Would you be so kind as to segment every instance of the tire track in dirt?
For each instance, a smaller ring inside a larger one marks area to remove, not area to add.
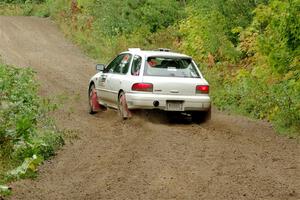
[[[32,66],[37,72],[37,78],[41,85],[41,95],[53,97],[59,95],[68,96],[68,102],[58,111],[54,114],[59,128],[76,130],[80,138],[64,146],[52,160],[46,162],[40,169],[40,174],[36,180],[22,180],[13,184],[14,195],[8,199],[169,199],[299,199],[300,178],[299,171],[299,144],[295,141],[276,135],[269,124],[264,122],[251,120],[243,117],[227,115],[214,110],[212,121],[206,124],[199,125],[179,122],[168,122],[161,120],[148,121],[153,117],[162,117],[158,114],[151,114],[147,117],[137,116],[134,119],[122,122],[114,111],[109,111],[92,116],[87,113],[87,84],[90,76],[94,74],[94,61],[88,58],[75,46],[65,39],[54,23],[49,20],[31,17],[0,17],[0,54],[5,62],[23,67]]]

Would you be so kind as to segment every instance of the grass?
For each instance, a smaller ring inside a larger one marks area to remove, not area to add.
[[[0,2],[0,15],[7,16],[31,16],[44,17],[48,17],[50,16],[50,12],[46,3],[41,4],[27,3],[26,4],[16,3],[13,4],[5,3]]]
[[[17,16],[23,15],[24,10],[23,9],[20,4],[12,4],[0,3],[0,15]]]

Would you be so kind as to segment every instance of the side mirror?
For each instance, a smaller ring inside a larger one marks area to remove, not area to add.
[[[96,64],[96,71],[99,72],[103,71],[105,67],[105,65],[103,64]]]

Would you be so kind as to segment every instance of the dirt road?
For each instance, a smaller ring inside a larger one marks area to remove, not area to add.
[[[186,121],[180,123],[155,120],[149,121],[145,118],[137,116],[134,119],[122,122],[114,111],[110,111],[92,116],[87,113],[87,84],[90,76],[95,73],[94,68],[94,62],[83,54],[76,46],[66,40],[54,23],[47,19],[43,19],[27,17],[0,17],[0,54],[5,62],[21,66],[32,66],[37,72],[37,76],[41,86],[41,94],[45,96],[65,98],[65,103],[62,109],[55,114],[57,122],[60,128],[73,130],[80,138],[64,146],[52,160],[46,162],[40,169],[40,174],[36,180],[22,180],[12,185],[15,194],[8,199],[19,199],[26,200],[41,199],[45,200],[64,199],[142,199],[209,199],[213,200],[222,199],[232,199],[295,200],[300,198],[299,151],[299,145],[296,141],[276,135],[268,123],[250,120],[242,117],[228,115],[214,110],[212,121],[201,125],[192,124]]]

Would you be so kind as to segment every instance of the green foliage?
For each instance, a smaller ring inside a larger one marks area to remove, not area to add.
[[[24,1],[22,0],[18,1],[14,1],[6,0],[8,1],[0,2],[0,15],[11,15],[16,16],[14,15],[21,16],[33,16],[44,17],[48,17],[50,16],[50,12],[48,8],[49,4],[48,5],[49,0],[28,0]]]
[[[176,28],[172,26],[176,19],[181,17],[183,10],[179,10],[174,8],[180,4],[176,1],[170,1],[171,4],[163,3],[156,1],[136,1],[140,7],[136,6],[135,1],[95,1],[90,0],[78,1],[77,5],[71,4],[70,1],[62,0],[52,1],[54,0],[48,0],[49,8],[51,15],[59,24],[64,33],[69,37],[86,51],[92,57],[105,62],[118,53],[129,47],[138,46],[146,48],[158,48],[158,46],[173,47],[177,36]],[[168,13],[168,15],[175,15],[175,20],[170,16],[165,15],[165,21],[156,19],[157,23],[153,21],[151,23],[152,18],[143,14],[142,9],[148,9],[154,2],[157,9],[162,13]],[[117,9],[119,13],[124,13],[121,15],[115,15]]]
[[[23,15],[24,11],[21,5],[19,4],[9,4],[1,2],[0,3],[0,15],[17,16]]]
[[[92,14],[95,18],[95,25],[100,28],[99,31],[105,34],[110,35],[116,35],[124,33],[131,33],[142,26],[146,26],[152,33],[157,31],[158,29],[165,28],[172,25],[176,21],[181,18],[181,13],[179,8],[179,3],[174,0],[165,1],[155,0],[146,0],[142,1],[136,0],[96,0],[90,9]]]
[[[258,7],[255,11],[257,15],[254,21],[254,27],[261,31],[262,33],[259,38],[259,51],[268,58],[268,63],[276,73],[284,74],[292,70],[299,69],[300,41],[300,0],[284,1],[279,1],[273,0],[269,6],[262,6]]]
[[[59,132],[53,124],[49,124],[50,122],[47,118],[46,113],[54,108],[48,103],[50,102],[41,99],[37,94],[38,86],[34,78],[34,72],[29,68],[15,68],[11,66],[0,64],[0,161],[5,160],[6,168],[0,170],[1,183],[8,180],[26,176],[27,172],[29,173],[34,172],[33,167],[38,165],[45,159],[47,159],[54,154],[55,150],[63,144],[63,140]],[[3,172],[16,167],[18,167],[10,172],[9,171],[9,176],[4,176]]]
[[[49,11],[49,12],[53,18],[59,18],[57,17],[64,19],[64,18],[69,16],[70,15],[65,15],[66,10],[69,10],[70,8],[70,1],[68,0],[46,0],[46,5]]]
[[[257,67],[251,71],[244,69],[237,70],[235,73],[226,76],[218,82],[213,78],[222,76],[223,72],[221,67],[212,69],[208,74],[212,85],[222,84],[222,87],[217,87],[213,88],[213,93],[212,95],[216,106],[223,110],[230,110],[259,119],[266,119],[273,122],[277,130],[290,136],[299,137],[300,123],[299,125],[300,117],[300,81],[295,79],[284,80],[271,84],[265,81],[264,77],[270,73],[269,68],[264,70],[258,67]]]
[[[237,46],[238,40],[238,34],[233,31],[232,30],[238,27],[246,28],[251,22],[253,17],[253,9],[258,5],[263,3],[264,4],[268,3],[268,0],[255,0],[257,1],[249,0],[242,0],[244,1],[236,0],[209,0],[211,1],[203,0],[190,0],[189,5],[192,9],[188,12],[192,14],[190,15],[205,17],[210,16],[212,12],[215,12],[222,16],[225,20],[219,21],[211,17],[204,20],[212,26],[217,25],[222,25],[224,30],[220,31],[225,34],[230,42]]]
[[[185,20],[181,22],[179,31],[183,39],[181,49],[185,51],[191,55],[195,58],[199,60],[204,60],[209,53],[214,55],[216,61],[227,60],[234,62],[239,59],[239,53],[234,47],[234,46],[226,36],[224,30],[224,25],[226,20],[220,13],[216,12],[212,12],[204,16],[200,15],[193,15]]]
[[[0,144],[7,142],[14,142],[18,140],[23,140],[28,139],[31,131],[32,133],[32,128],[31,124],[35,124],[37,119],[39,115],[39,99],[37,95],[37,86],[32,78],[34,73],[31,69],[21,70],[17,70],[11,67],[1,65],[0,72],[0,90],[1,94],[0,98],[1,104],[0,117],[1,115],[0,132]]]

